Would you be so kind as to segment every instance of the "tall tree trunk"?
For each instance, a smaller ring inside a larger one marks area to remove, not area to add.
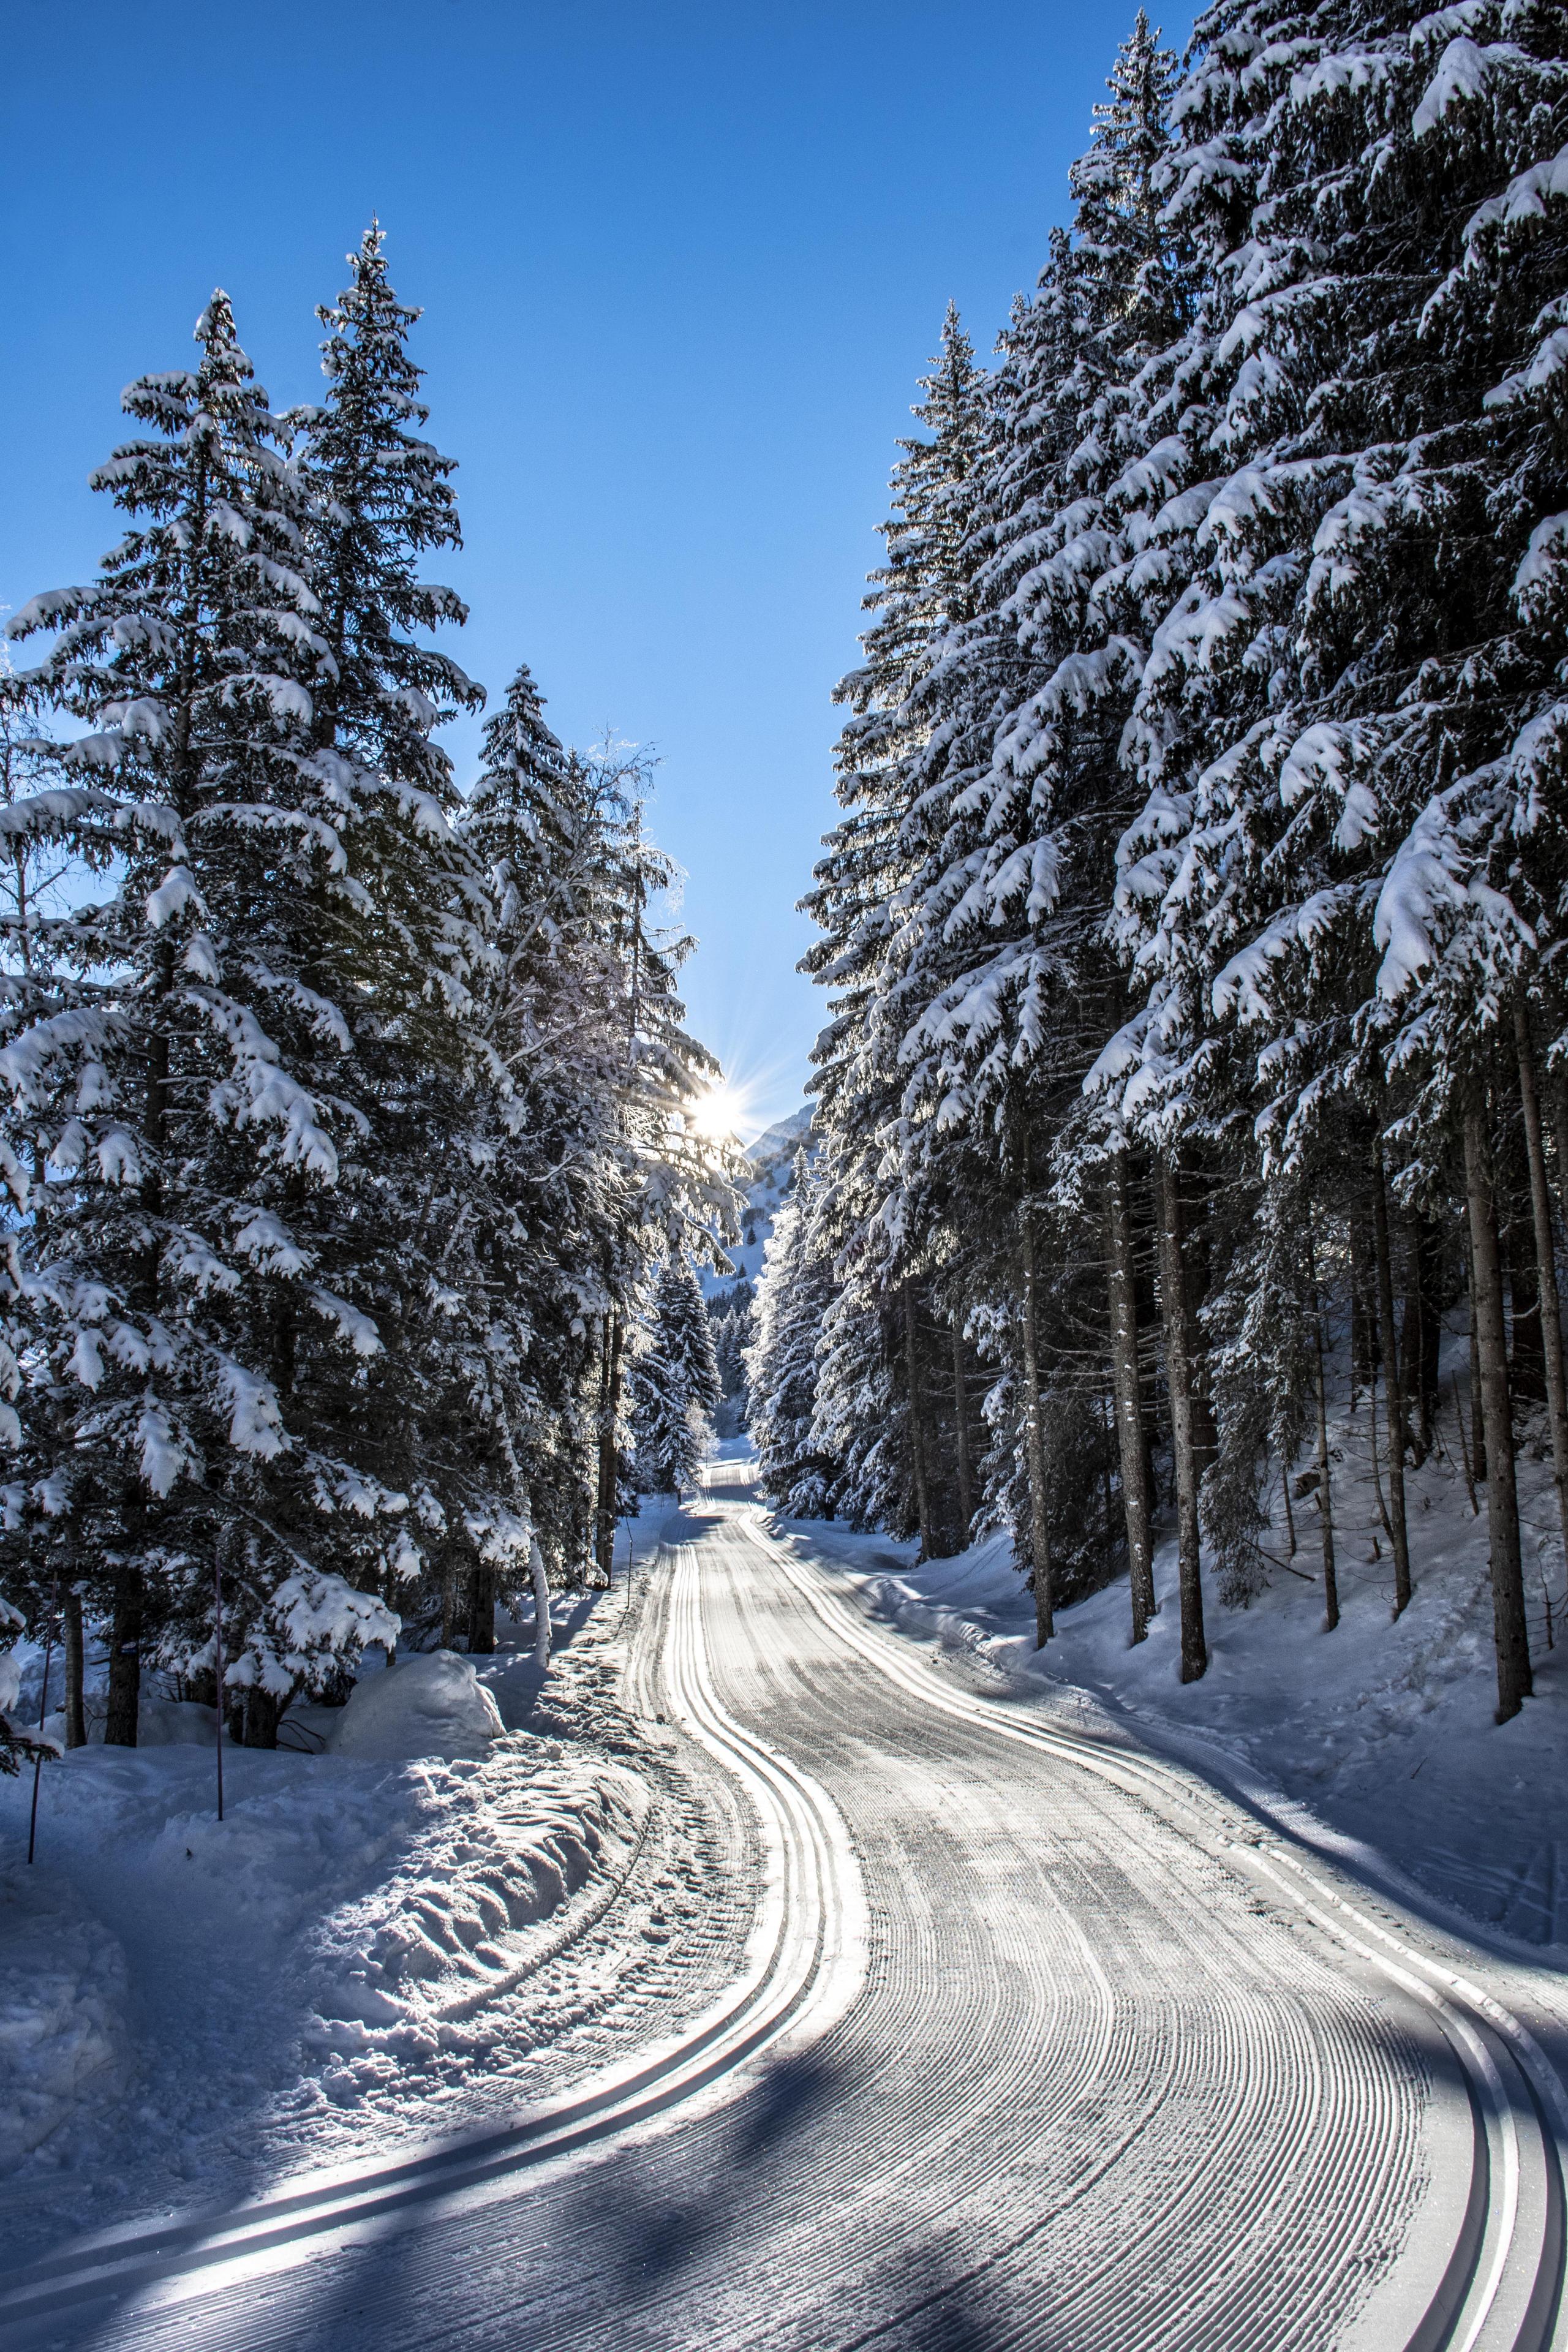
[[[902,1315],[909,1438],[921,1559],[935,1557],[927,1454],[922,1371],[917,1318],[915,1286],[911,1278],[903,1284]]]
[[[1107,1164],[1105,1190],[1110,1332],[1113,1394],[1129,1558],[1132,1643],[1142,1643],[1157,1607],[1152,1573],[1152,1516],[1140,1388],[1134,1259],[1128,1197],[1127,1154],[1122,1150]]]
[[[139,1564],[122,1560],[116,1572],[110,1628],[105,1745],[137,1746],[141,1670],[141,1650],[144,1609],[144,1587]]]
[[[1332,1506],[1331,1463],[1328,1433],[1326,1391],[1326,1359],[1323,1299],[1317,1280],[1314,1240],[1309,1229],[1310,1272],[1314,1297],[1318,1490],[1325,1601],[1324,1632],[1337,1629],[1340,1620]]]
[[[952,1332],[952,1346],[956,1464],[959,1505],[963,1524],[961,1549],[968,1547],[974,1508],[973,1461],[963,1334],[960,1326],[955,1323]]]
[[[1209,1388],[1207,1353],[1201,1336],[1200,1312],[1210,1294],[1212,1276],[1206,1189],[1178,1166],[1173,1180],[1178,1186],[1191,1422],[1194,1491],[1200,1491],[1205,1474],[1218,1455],[1217,1433]]]
[[[1521,997],[1515,1002],[1515,1026],[1537,1265],[1538,1287],[1554,1475],[1565,1555],[1568,1559],[1568,1393],[1542,1114],[1527,1006]]]
[[[1351,1369],[1350,1410],[1353,1415],[1362,1387],[1370,1387],[1375,1376],[1375,1320],[1367,1311],[1371,1287],[1367,1279],[1368,1241],[1364,1213],[1352,1211],[1349,1220],[1351,1272],[1350,1293],[1350,1361]]]
[[[1500,1722],[1515,1716],[1532,1687],[1525,1616],[1501,1276],[1493,1170],[1480,1100],[1473,1099],[1467,1108],[1464,1125],[1465,1176],[1475,1289],[1474,1305],[1488,1470],[1489,1549],[1494,1610]]]
[[[1396,1337],[1392,1261],[1382,1138],[1374,1141],[1372,1183],[1380,1349],[1384,1370],[1391,1541],[1394,1570],[1394,1616],[1401,1615],[1412,1597],[1405,1482],[1405,1455],[1408,1441],[1405,1396]]]
[[[1568,1076],[1560,1067],[1549,1074],[1547,1081],[1555,1150],[1558,1203],[1565,1232],[1568,1232]]]
[[[1021,1333],[1025,1391],[1024,1417],[1030,1509],[1031,1549],[1037,1625],[1037,1647],[1043,1647],[1054,1633],[1054,1597],[1047,1503],[1047,1470],[1040,1387],[1037,1318],[1037,1271],[1032,1214],[1026,1202],[1020,1210],[1020,1251],[1023,1279]]]
[[[620,1402],[625,1331],[618,1312],[612,1312],[607,1321],[603,1390],[604,1406],[599,1442],[595,1542],[596,1565],[606,1584],[612,1575],[616,1513],[618,1462],[616,1430]]]
[[[1435,1416],[1440,1403],[1440,1356],[1444,1236],[1442,1225],[1424,1212],[1416,1211],[1409,1220],[1410,1246],[1407,1280],[1400,1342],[1401,1374],[1407,1411],[1415,1411],[1415,1424],[1411,1433],[1414,1458],[1418,1468],[1432,1446]]]
[[[249,1748],[276,1749],[278,1743],[278,1730],[284,1703],[272,1694],[254,1685],[245,1694],[243,1745]]]
[[[546,1565],[538,1538],[536,1533],[531,1537],[530,1563],[535,1610],[534,1658],[542,1672],[548,1668],[552,1653],[552,1627],[550,1611],[550,1595]]]
[[[468,1646],[470,1654],[490,1654],[495,1649],[496,1577],[493,1564],[480,1559],[475,1563],[470,1572],[468,1591]]]
[[[444,1559],[440,1577],[441,1611],[440,1644],[445,1649],[452,1649],[459,1630],[459,1582],[457,1564],[449,1552]]]
[[[1484,1485],[1488,1478],[1485,1418],[1482,1398],[1480,1346],[1479,1339],[1476,1305],[1478,1286],[1468,1207],[1465,1221],[1466,1265],[1468,1288],[1469,1347],[1469,1396],[1472,1465],[1472,1475],[1476,1484]]]
[[[71,1750],[86,1745],[84,1690],[85,1644],[82,1605],[79,1591],[72,1588],[67,1590],[63,1598],[64,1695],[64,1722],[66,1747]]]
[[[1502,1261],[1506,1268],[1510,1309],[1510,1390],[1514,1407],[1546,1402],[1548,1391],[1534,1234],[1521,1217],[1510,1213],[1500,1234]]]
[[[1185,1683],[1200,1678],[1206,1669],[1207,1656],[1204,1625],[1197,1468],[1194,1457],[1192,1367],[1187,1296],[1184,1261],[1184,1222],[1181,1194],[1175,1169],[1163,1158],[1159,1163],[1161,1297],[1176,1486],[1181,1633],[1181,1680]]]

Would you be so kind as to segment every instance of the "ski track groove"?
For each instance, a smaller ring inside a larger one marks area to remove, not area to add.
[[[734,1769],[789,1781],[763,1904],[795,1908],[778,1931],[805,1989],[770,2046],[816,2070],[797,2116],[748,2139],[772,2079],[744,2059],[738,2102],[689,2106],[647,2130],[477,2197],[202,2296],[94,2313],[86,2333],[45,2324],[28,2341],[105,2352],[256,2352],[256,2347],[514,2347],[852,2352],[1333,2352],[1407,2246],[1431,2184],[1432,2047],[1442,2034],[1485,2124],[1492,2197],[1458,2306],[1408,2340],[1428,2352],[1559,2352],[1562,2089],[1521,2023],[1489,1995],[1384,1929],[1281,1843],[1237,1844],[1237,1808],[1154,1758],[1079,1738],[963,1691],[853,1612],[823,1577],[767,1535],[756,1507],[718,1486],[701,1499],[644,1608],[626,1686],[635,1705],[722,1735]],[[848,1961],[805,2033],[832,1921],[834,1821],[846,1817],[869,1904],[864,1984],[847,2007]],[[739,1868],[747,1841],[732,1829],[716,1861]]]

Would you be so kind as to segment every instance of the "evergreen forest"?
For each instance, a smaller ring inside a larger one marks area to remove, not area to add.
[[[196,323],[194,362],[140,377],[122,396],[134,432],[92,478],[123,530],[92,582],[40,594],[11,619],[15,659],[0,681],[0,1170],[10,1198],[0,1276],[1,1632],[63,1660],[65,1745],[84,1741],[84,1658],[107,1659],[105,1739],[134,1746],[145,1682],[224,1710],[232,1738],[267,1748],[292,1699],[342,1700],[366,1645],[493,1649],[498,1609],[551,1582],[605,1581],[631,1484],[636,1364],[660,1339],[660,1284],[690,1323],[691,1254],[723,1267],[739,1159],[694,1118],[718,1065],[686,1031],[677,980],[691,942],[658,920],[674,870],[644,831],[649,761],[622,746],[565,750],[524,663],[486,721],[478,783],[462,794],[437,730],[486,697],[438,642],[467,616],[427,568],[460,543],[452,462],[432,445],[410,338],[418,312],[399,300],[374,226],[322,322],[321,403],[274,415],[219,291]],[[664,1480],[689,1471],[695,1440],[685,1394],[652,1443]],[[717,1386],[701,1309],[700,1381]],[[3,1761],[28,1743],[11,1718]]]
[[[1182,1679],[1205,1672],[1205,1609],[1246,1606],[1283,1567],[1279,1510],[1336,1624],[1334,1382],[1369,1416],[1390,1611],[1419,1606],[1423,1558],[1406,1475],[1446,1448],[1486,1521],[1500,1720],[1527,1698],[1545,1619],[1516,1475],[1527,1451],[1552,1465],[1555,1549],[1568,1531],[1568,1422],[1560,1300],[1568,1175],[1568,22],[1539,0],[1468,0],[1434,13],[1342,0],[1220,0],[1178,59],[1142,13],[1120,49],[1039,276],[984,364],[952,309],[893,471],[884,559],[868,583],[863,663],[842,682],[837,821],[807,898],[826,1013],[816,1055],[816,1127],[764,1269],[750,1364],[763,1487],[783,1509],[887,1529],[938,1557],[1003,1527],[1031,1587],[1039,1644],[1064,1604],[1124,1577],[1132,1643],[1149,1629],[1156,1544],[1177,1539]],[[1467,1374],[1444,1378],[1442,1335],[1468,1331]]]

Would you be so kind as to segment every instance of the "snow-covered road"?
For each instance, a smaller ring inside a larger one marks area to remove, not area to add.
[[[13,2339],[64,2347],[1031,2347],[1031,2352],[1335,2346],[1364,2352],[1541,2352],[1562,2344],[1563,2092],[1542,2046],[1551,2020],[1526,1983],[1373,1898],[1183,1768],[1074,1727],[1065,1711],[984,1698],[856,1611],[829,1565],[773,1542],[741,1465],[719,1465],[703,1501],[669,1527],[630,1678],[634,1702],[679,1724],[745,1791],[763,1862],[753,1929],[722,2003],[673,2045],[644,2048],[558,2108],[390,2168],[300,2184],[243,2212],[66,2249],[8,2284],[0,2306]]]

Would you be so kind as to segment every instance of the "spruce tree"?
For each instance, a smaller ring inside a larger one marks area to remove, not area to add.
[[[87,1590],[111,1622],[108,1738],[134,1742],[141,1664],[159,1644],[185,1664],[211,1654],[215,1574],[228,1580],[230,1685],[249,1685],[260,1737],[292,1688],[331,1674],[396,1624],[336,1571],[375,1580],[401,1539],[402,1500],[386,1495],[300,1388],[301,1358],[337,1391],[361,1393],[381,1339],[319,1233],[365,1113],[342,1078],[349,1019],[325,986],[314,908],[356,894],[337,786],[313,757],[314,690],[325,670],[298,483],[219,293],[198,321],[199,367],[139,380],[123,404],[149,430],[94,477],[131,525],[94,585],[40,597],[13,623],[13,634],[55,633],[37,688],[93,728],[58,755],[74,781],[7,812],[11,833],[54,839],[110,887],[62,915],[5,919],[22,973],[0,1068],[10,1087],[19,1206],[47,1162],[52,1176],[26,1239],[32,1371],[23,1401],[23,1507],[10,1541],[32,1552],[37,1575]]]
[[[683,1253],[672,1251],[658,1270],[649,1307],[645,1338],[633,1371],[631,1421],[637,1485],[644,1492],[676,1494],[693,1484],[711,1432],[711,1421],[721,1393],[710,1320],[691,1264]]]
[[[831,1262],[819,1223],[823,1181],[805,1150],[797,1155],[788,1194],[778,1213],[766,1252],[757,1298],[755,1335],[747,1358],[752,1433],[757,1448],[759,1482],[763,1494],[788,1517],[822,1517],[834,1516],[837,1478],[834,1460],[813,1438],[817,1409],[817,1353],[833,1293]]]

